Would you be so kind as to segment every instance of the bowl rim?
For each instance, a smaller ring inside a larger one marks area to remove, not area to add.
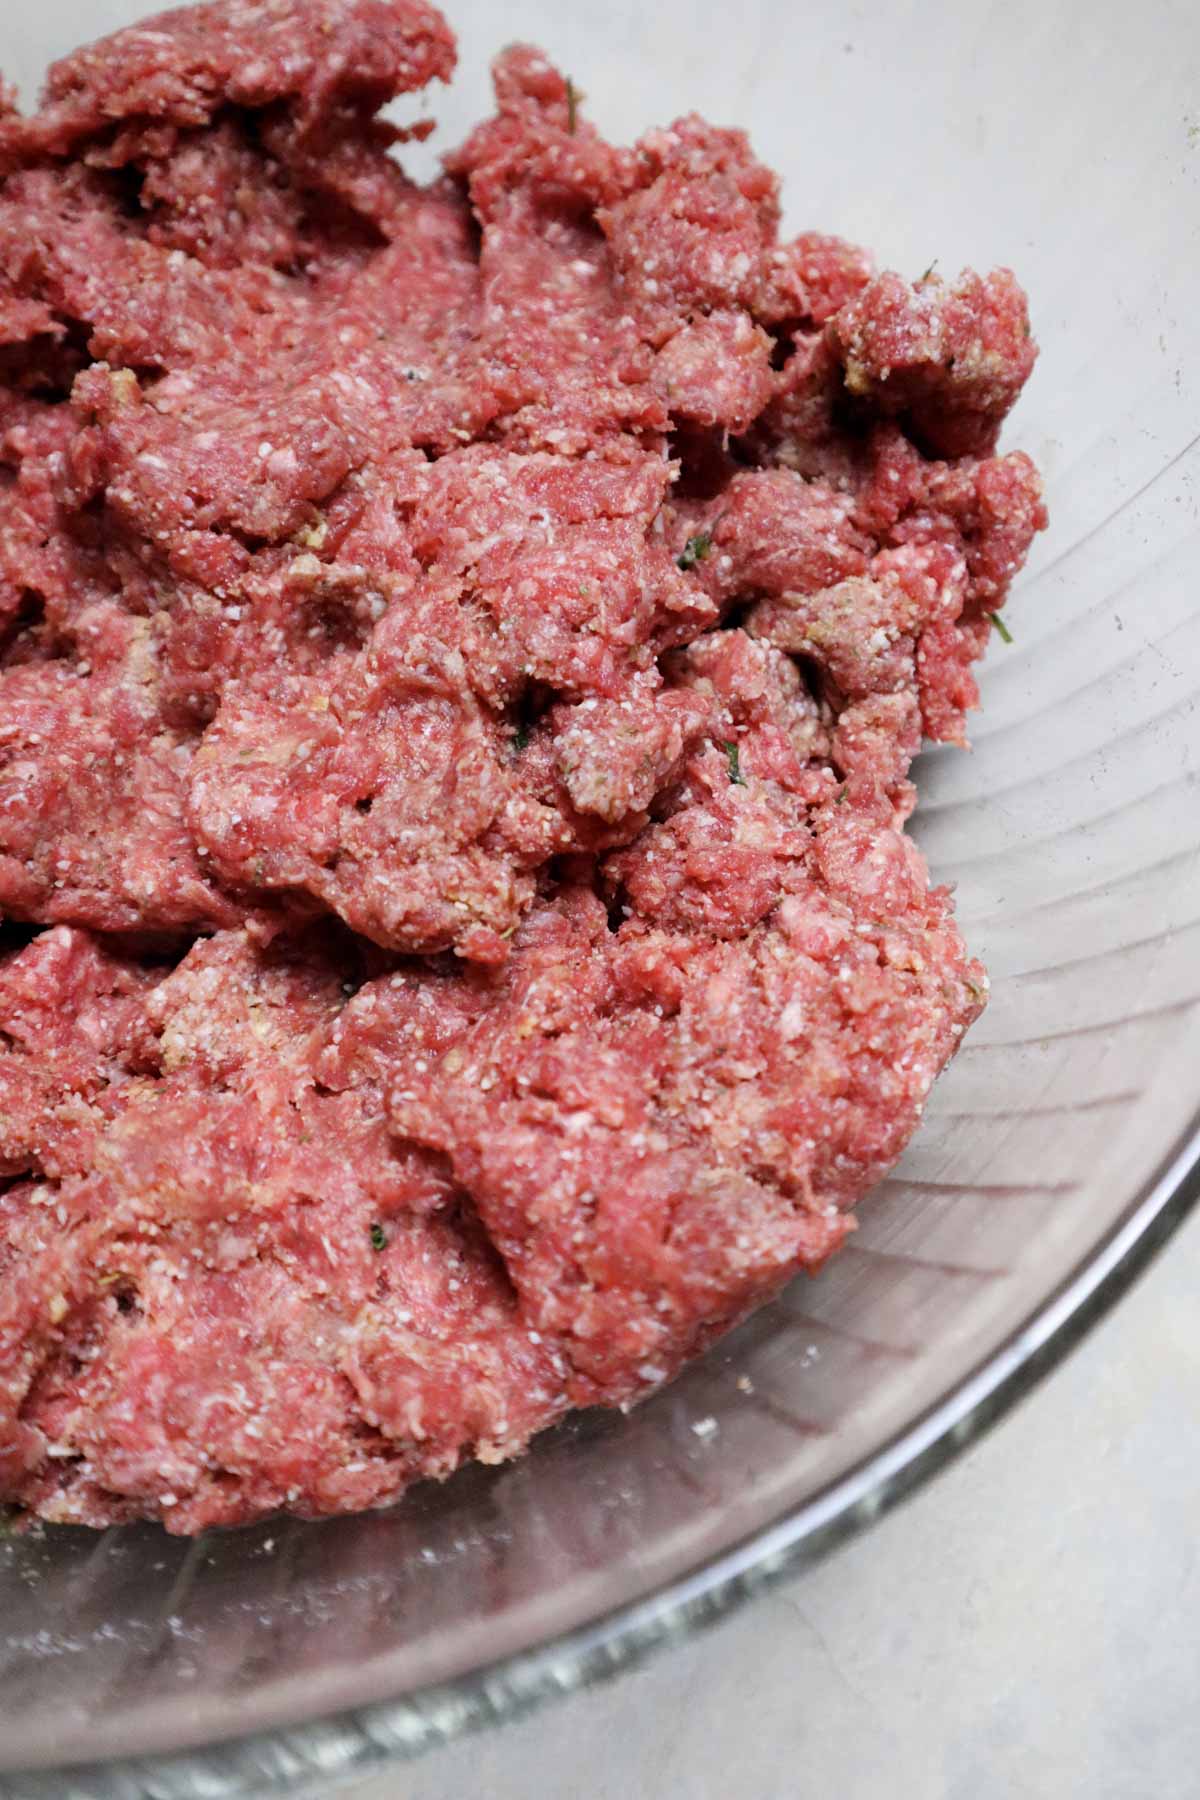
[[[921,1416],[807,1500],[741,1541],[627,1604],[589,1623],[447,1682],[299,1724],[277,1724],[249,1735],[97,1763],[52,1765],[73,1770],[73,1793],[134,1796],[278,1796],[295,1794],[319,1778],[322,1793],[480,1729],[521,1717],[551,1700],[600,1683],[634,1667],[655,1651],[686,1639],[778,1581],[802,1569],[891,1510],[981,1437],[1068,1355],[1139,1277],[1200,1201],[1200,1108],[1106,1235],[999,1346]],[[0,1796],[11,1791],[0,1773]]]

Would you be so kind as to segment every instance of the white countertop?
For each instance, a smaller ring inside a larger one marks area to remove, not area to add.
[[[732,1800],[1088,1800],[1193,1800],[1200,1791],[1200,1708],[1196,1693],[1200,1601],[1200,1216],[1185,1227],[1136,1287],[1072,1357],[987,1439],[874,1530],[707,1633],[604,1688],[574,1697],[507,1728],[463,1741],[349,1790],[357,1800]]]

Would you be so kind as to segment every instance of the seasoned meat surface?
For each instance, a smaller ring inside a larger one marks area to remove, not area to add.
[[[907,282],[836,236],[781,237],[779,184],[741,133],[688,116],[624,149],[601,139],[566,80],[536,49],[512,47],[495,64],[496,110],[421,188],[405,176],[383,103],[452,73],[454,36],[422,0],[216,0],[133,27],[56,65],[36,114],[0,114],[0,1496],[19,1516],[98,1526],[148,1516],[184,1533],[286,1510],[310,1516],[375,1506],[471,1457],[500,1462],[574,1406],[631,1403],[847,1236],[859,1198],[896,1161],[987,984],[905,829],[921,738],[964,744],[975,662],[1045,514],[1034,464],[996,440],[1035,359],[1023,294],[1008,270]]]

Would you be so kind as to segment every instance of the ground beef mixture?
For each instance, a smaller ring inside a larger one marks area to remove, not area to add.
[[[371,1507],[471,1456],[499,1462],[573,1406],[632,1403],[800,1270],[815,1270],[852,1230],[851,1206],[902,1151],[935,1079],[983,1003],[986,981],[904,829],[921,737],[961,744],[976,660],[1044,513],[1034,465],[995,440],[1035,358],[1023,295],[1008,271],[906,282],[834,236],[780,242],[778,184],[741,134],[688,117],[619,150],[587,123],[574,88],[534,49],[510,48],[495,65],[497,109],[424,189],[405,178],[381,104],[452,72],[452,33],[423,0],[219,0],[130,29],[55,66],[33,118],[0,100],[0,1496],[18,1515],[97,1526],[147,1515],[182,1533],[287,1509],[307,1516]]]

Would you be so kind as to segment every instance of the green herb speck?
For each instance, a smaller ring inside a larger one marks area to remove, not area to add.
[[[383,1226],[380,1222],[376,1221],[370,1225],[370,1240],[372,1249],[377,1253],[383,1252],[387,1245],[387,1235]]]
[[[692,569],[696,564],[705,561],[711,552],[712,545],[711,534],[706,531],[695,535],[689,539],[677,560],[678,567],[685,571]]]
[[[724,744],[729,766],[729,774],[730,782],[735,785],[746,785],[745,781],[740,769],[740,753],[738,745],[731,741]]]
[[[937,267],[938,259],[935,257],[921,275],[919,285],[922,284],[932,276]]]
[[[567,127],[569,134],[574,135],[577,127],[578,95],[573,81],[569,76],[566,81],[567,113]]]
[[[530,733],[527,725],[521,724],[513,734],[512,743],[514,753],[519,754],[525,750],[530,740]]]
[[[988,615],[993,627],[1006,645],[1011,645],[1014,641],[1013,635],[999,613],[991,611]]]
[[[844,784],[838,791],[834,797],[834,804],[841,805],[847,800],[847,789]]]

